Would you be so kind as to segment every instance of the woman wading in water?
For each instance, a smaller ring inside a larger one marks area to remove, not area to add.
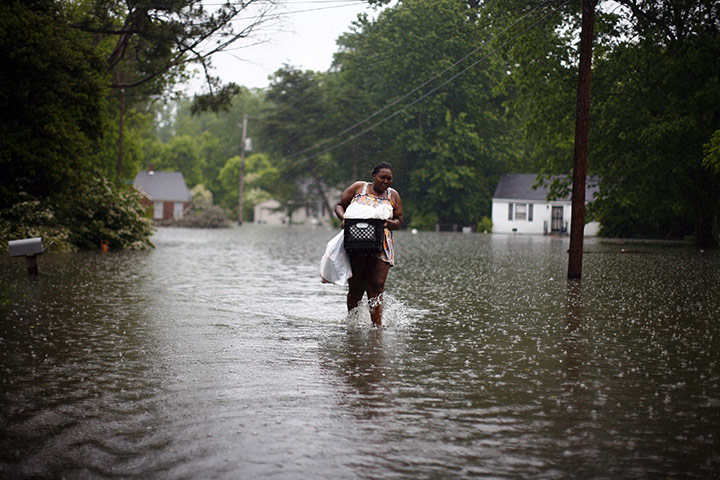
[[[372,171],[373,182],[358,181],[354,183],[344,191],[335,208],[336,216],[344,223],[346,209],[353,203],[358,203],[379,209],[387,208],[388,204],[392,209],[392,217],[384,221],[384,240],[382,252],[375,254],[350,254],[350,259],[352,274],[348,281],[349,289],[347,296],[347,303],[348,311],[356,308],[365,293],[367,294],[372,323],[379,327],[382,323],[382,296],[387,275],[390,267],[394,265],[394,243],[392,230],[398,230],[402,224],[402,204],[399,194],[391,187],[393,180],[392,166],[386,162],[379,162]]]

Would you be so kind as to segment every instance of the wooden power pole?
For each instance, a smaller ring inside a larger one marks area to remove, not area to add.
[[[242,126],[241,149],[241,165],[239,183],[238,215],[238,225],[242,225],[243,219],[243,203],[244,187],[245,165],[246,143],[248,115],[244,113]]]
[[[587,165],[591,73],[591,66],[593,42],[593,36],[596,0],[582,0],[582,21],[580,39],[579,73],[578,78],[575,136],[573,164],[571,220],[568,274],[569,279],[581,279],[582,271],[583,242],[585,219],[585,198]]]
[[[119,123],[118,146],[117,173],[118,182],[121,180],[123,167],[124,141],[123,137],[124,127],[125,103],[125,89],[121,87],[120,92],[120,116]],[[119,73],[118,76],[119,79]]]

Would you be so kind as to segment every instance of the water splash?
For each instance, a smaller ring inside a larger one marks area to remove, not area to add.
[[[406,328],[411,325],[417,317],[403,302],[389,294],[385,293],[380,297],[383,305],[382,328],[388,329],[399,329]],[[343,321],[350,329],[366,329],[375,328],[371,322],[369,310],[371,305],[366,299],[363,299],[358,306],[347,314]]]

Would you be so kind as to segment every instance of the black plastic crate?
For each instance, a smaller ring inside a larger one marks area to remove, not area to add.
[[[383,248],[384,236],[384,221],[379,219],[346,219],[344,221],[344,246],[345,250],[351,253],[366,253],[368,254],[381,252]]]

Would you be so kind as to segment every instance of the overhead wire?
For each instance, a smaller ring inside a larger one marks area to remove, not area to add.
[[[287,159],[294,158],[328,143],[337,138],[349,133],[428,85],[460,64],[529,16],[536,10],[550,3],[553,0],[545,0],[497,34],[462,57],[453,64],[419,85],[358,122],[331,137],[285,157]],[[465,68],[411,102],[367,128],[339,143],[303,160],[308,161],[330,152],[370,131],[404,111],[451,82],[468,71],[473,67],[527,32],[544,20],[564,8],[572,0],[567,0],[556,9],[546,14],[527,28],[484,56],[475,61]]]

